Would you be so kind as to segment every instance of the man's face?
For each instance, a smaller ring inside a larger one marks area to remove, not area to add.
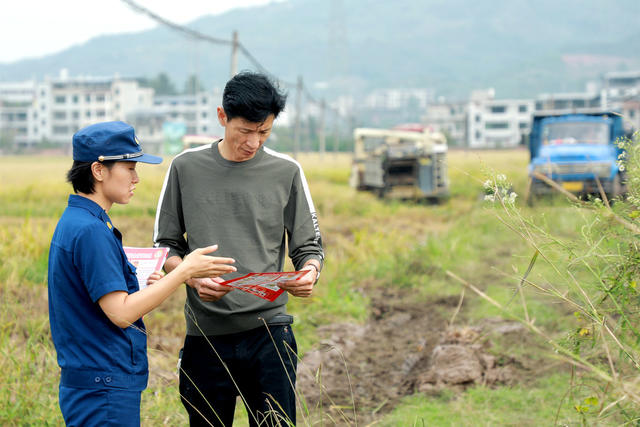
[[[219,147],[221,155],[226,159],[231,161],[240,162],[249,160],[254,157],[257,152],[262,146],[270,135],[274,120],[274,116],[270,115],[261,123],[250,122],[241,117],[235,117],[229,121],[222,107],[218,107],[217,111],[219,122],[225,129],[224,138]]]

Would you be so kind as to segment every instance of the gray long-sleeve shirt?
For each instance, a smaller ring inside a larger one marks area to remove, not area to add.
[[[289,255],[296,269],[301,268],[308,259],[316,259],[322,264],[324,257],[316,213],[302,169],[298,163],[289,157],[263,147],[252,159],[242,162],[229,161],[220,156],[217,143],[185,151],[174,158],[167,173],[158,204],[154,233],[154,245],[170,248],[169,257],[176,255],[182,257],[197,248],[216,244],[220,247],[213,255],[235,258],[237,272],[223,276],[227,280],[253,272],[281,271],[284,263],[287,243]],[[248,330],[263,325],[261,318],[268,319],[275,314],[285,312],[288,297],[286,291],[272,303],[245,292],[234,290],[215,302],[203,302],[192,287],[188,287],[185,308],[188,335],[220,335]]]

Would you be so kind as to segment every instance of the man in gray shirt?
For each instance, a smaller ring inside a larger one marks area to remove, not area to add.
[[[224,128],[224,138],[212,144],[185,151],[174,158],[167,173],[158,204],[154,236],[155,245],[171,248],[164,269],[170,272],[195,248],[218,244],[217,256],[233,257],[238,271],[221,279],[192,279],[188,281],[185,313],[187,328],[180,373],[180,393],[192,425],[232,425],[236,398],[240,394],[248,410],[251,425],[277,424],[277,419],[287,419],[295,425],[296,342],[291,327],[291,316],[285,315],[288,294],[300,297],[309,297],[322,269],[324,257],[316,213],[302,169],[296,161],[263,146],[271,131],[274,121],[285,105],[286,97],[262,74],[245,72],[237,75],[228,82],[223,93],[223,105],[217,109],[219,122]],[[218,283],[253,272],[282,271],[287,249],[294,267],[309,272],[300,279],[280,285],[286,292],[272,302]]]

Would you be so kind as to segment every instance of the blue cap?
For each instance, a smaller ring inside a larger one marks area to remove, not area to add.
[[[155,164],[161,163],[163,158],[143,153],[136,136],[133,127],[121,121],[113,121],[99,123],[88,126],[75,133],[73,137],[73,160],[85,162],[103,161],[110,160],[140,162]]]

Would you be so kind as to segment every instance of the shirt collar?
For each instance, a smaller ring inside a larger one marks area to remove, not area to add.
[[[81,196],[76,194],[70,194],[68,200],[68,205],[74,207],[82,208],[90,212],[94,216],[99,218],[103,221],[109,225],[111,225],[111,221],[106,211],[102,207],[92,200],[86,197]]]

